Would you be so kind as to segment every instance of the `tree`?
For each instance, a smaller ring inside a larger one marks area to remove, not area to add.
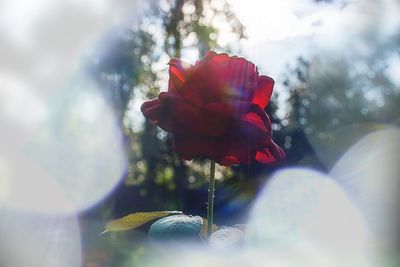
[[[125,185],[121,185],[120,192],[116,194],[116,217],[137,209],[148,210],[170,209],[199,210],[205,206],[203,200],[194,201],[196,194],[203,198],[203,192],[198,190],[206,180],[202,168],[193,168],[189,170],[186,164],[172,153],[172,144],[169,136],[150,122],[145,121],[140,131],[133,129],[129,115],[129,111],[133,102],[139,98],[147,99],[156,97],[160,90],[166,90],[167,60],[172,57],[180,57],[188,51],[201,57],[208,49],[219,50],[217,22],[223,23],[230,28],[231,34],[238,40],[244,37],[244,28],[234,15],[228,2],[211,0],[160,0],[147,7],[146,14],[138,25],[130,25],[124,29],[113,29],[111,34],[105,36],[99,43],[99,53],[89,61],[88,68],[92,76],[102,87],[106,96],[112,104],[120,119],[121,126],[124,130],[129,162],[128,171],[125,178]],[[139,198],[146,201],[140,201],[140,207],[133,205]],[[196,189],[196,193],[188,195],[189,188]],[[224,47],[224,51],[229,51],[230,47]],[[158,67],[163,62],[165,67]],[[198,166],[203,164],[195,162]]]
[[[399,40],[397,35],[390,35],[383,38],[379,34],[379,24],[374,28],[369,28],[356,35],[352,35],[352,45],[346,46],[347,50],[322,50],[307,59],[299,58],[294,68],[288,70],[285,84],[290,94],[288,101],[288,109],[287,118],[289,127],[301,129],[317,155],[328,169],[334,164],[340,155],[362,136],[377,129],[385,124],[398,124],[398,107],[400,103],[400,91],[398,87],[390,76],[388,71],[391,67],[390,62],[393,57],[399,58],[398,46]],[[368,49],[364,51],[360,50],[360,46],[368,44]]]

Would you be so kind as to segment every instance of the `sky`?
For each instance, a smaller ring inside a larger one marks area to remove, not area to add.
[[[321,22],[321,14],[330,7],[323,8],[316,5],[310,1],[295,1],[291,0],[283,1],[258,1],[252,0],[248,1],[234,0],[230,0],[233,8],[240,21],[244,24],[246,31],[247,39],[242,42],[242,47],[245,54],[256,61],[260,61],[258,65],[275,76],[277,76],[286,62],[291,60],[298,55],[307,52],[307,46],[312,35],[316,33]]]
[[[274,78],[276,81],[281,82],[281,76],[288,64],[294,64],[297,57],[302,56],[309,56],[312,49],[316,44],[314,38],[318,35],[327,19],[337,16],[340,11],[340,4],[316,4],[312,1],[307,0],[265,1],[252,1],[230,0],[237,15],[246,28],[247,39],[243,40],[241,44],[244,53],[248,58],[256,63],[262,71]]]
[[[388,50],[395,50],[394,46],[390,47],[389,40],[398,34],[400,26],[400,3],[395,0],[367,1],[347,0],[333,1],[333,3],[318,3],[308,0],[262,1],[252,0],[248,1],[230,0],[236,14],[245,27],[248,38],[241,42],[241,46],[244,56],[256,64],[259,68],[261,73],[271,76],[276,82],[275,91],[279,93],[278,115],[282,117],[285,113],[285,102],[288,96],[286,89],[282,84],[287,67],[295,65],[297,57],[301,56],[311,61],[317,57],[322,56],[327,58],[331,56],[340,57],[351,62],[357,57],[366,59],[375,49]],[[400,56],[394,52],[387,60],[387,66],[386,73],[395,85],[400,86],[399,74],[400,70]]]

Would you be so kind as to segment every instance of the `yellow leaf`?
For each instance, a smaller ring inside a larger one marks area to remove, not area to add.
[[[136,228],[152,220],[153,220],[170,215],[179,214],[183,213],[179,211],[157,211],[155,212],[139,212],[133,213],[118,219],[110,221],[106,224],[105,229],[101,234],[109,232],[122,231],[131,230]]]
[[[208,220],[204,218],[202,218],[203,220],[202,229],[201,227],[200,236],[205,239],[209,238],[207,236],[207,234]],[[212,229],[212,233],[213,233],[219,229],[219,227],[215,224],[213,224]]]

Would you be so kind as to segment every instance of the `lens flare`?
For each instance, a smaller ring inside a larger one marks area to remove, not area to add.
[[[252,210],[247,235],[248,245],[285,253],[287,257],[299,256],[308,258],[317,265],[322,256],[328,264],[323,266],[351,266],[355,263],[361,263],[365,264],[369,254],[369,233],[358,211],[338,185],[326,175],[310,170],[297,168],[278,172],[270,181],[258,197]]]
[[[251,212],[249,221],[245,231],[245,242],[238,246],[227,249],[189,244],[180,244],[164,246],[149,250],[151,254],[144,257],[142,266],[194,266],[261,266],[316,267],[325,266],[329,267],[342,266],[374,266],[375,259],[371,249],[370,232],[358,211],[342,189],[329,177],[321,173],[307,169],[297,168],[284,170],[275,174],[257,198]]]
[[[400,130],[396,128],[391,128],[384,130],[375,132],[366,136],[349,149],[334,166],[329,174],[334,177],[362,212],[366,220],[375,233],[374,237],[379,244],[385,246],[393,244],[396,240],[392,240],[397,236],[398,226],[398,195],[400,167],[398,163],[400,159]]]
[[[126,165],[120,128],[114,113],[106,100],[95,85],[83,77],[78,77],[75,82],[68,86],[47,103],[48,116],[43,122],[32,127],[28,133],[24,133],[16,126],[8,128],[10,138],[14,136],[14,140],[3,137],[1,141],[9,147],[8,153],[0,158],[0,172],[5,173],[0,179],[0,183],[4,186],[0,193],[0,202],[10,207],[56,214],[75,213],[90,207],[95,204],[111,192],[122,176]]]
[[[0,241],[0,266],[11,266],[52,267],[56,266],[61,267],[81,267],[81,244],[78,220],[75,216],[65,217],[61,217],[18,212],[5,209],[1,209],[2,219],[0,222],[0,236],[2,237]]]

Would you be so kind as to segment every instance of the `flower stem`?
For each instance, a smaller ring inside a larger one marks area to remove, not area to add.
[[[212,233],[213,220],[214,202],[214,194],[215,188],[214,190],[215,182],[215,161],[211,160],[210,169],[210,175],[209,184],[208,197],[207,216],[207,236],[209,237]]]

